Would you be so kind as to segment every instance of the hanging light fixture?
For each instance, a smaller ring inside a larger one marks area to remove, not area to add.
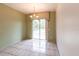
[[[34,14],[30,15],[30,18],[35,19],[39,18],[40,17],[36,15],[35,12],[35,4],[33,4],[34,12]]]

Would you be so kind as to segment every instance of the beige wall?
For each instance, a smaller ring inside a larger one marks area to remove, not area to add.
[[[55,23],[56,19],[56,13],[54,12],[50,12],[49,15],[48,28],[48,41],[55,43],[56,43],[56,21]]]
[[[55,31],[56,30],[55,27],[57,27],[55,26],[56,23],[55,23],[55,19],[56,18],[55,15],[57,14],[55,12],[50,12],[49,14],[48,12],[44,12],[44,13],[37,13],[36,15],[39,15],[40,16],[40,18],[45,18],[48,21],[48,41],[53,42],[53,43],[56,43],[56,31]],[[27,26],[29,26],[27,27],[28,30],[27,31],[28,34],[27,34],[27,38],[29,39],[29,38],[32,38],[32,19],[29,17],[31,14],[30,15],[27,15]],[[50,18],[49,15],[50,15]],[[49,21],[48,20],[49,20]]]
[[[56,37],[57,45],[59,52],[60,55],[63,55],[63,36],[64,38],[63,33],[63,22],[62,15],[63,17],[62,10],[61,8],[63,7],[59,4],[58,4],[56,12]]]
[[[26,31],[27,35],[27,39],[32,39],[32,21],[29,16],[30,15],[26,15],[27,23],[27,33]]]
[[[60,55],[71,56],[79,56],[79,4],[60,4],[58,5],[57,14],[57,18],[56,23],[57,21],[56,26],[57,24],[56,28],[57,26],[57,44],[59,51]]]
[[[27,29],[25,28],[26,25],[25,25],[25,15],[15,10],[10,8],[2,4],[0,4],[0,48],[3,48],[16,42],[17,42],[23,39],[26,36],[24,36],[26,33],[25,33],[24,29]],[[24,25],[25,25],[25,26]]]

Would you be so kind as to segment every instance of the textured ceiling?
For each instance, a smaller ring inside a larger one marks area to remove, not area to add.
[[[44,12],[55,11],[56,7],[57,4],[53,3],[34,3],[36,4],[30,3],[6,3],[4,4],[12,8],[17,10],[26,14],[34,13],[34,5],[35,7],[35,12]]]

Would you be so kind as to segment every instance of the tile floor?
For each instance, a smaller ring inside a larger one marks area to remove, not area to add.
[[[30,40],[25,40],[15,44],[6,48],[1,51],[0,52],[0,56],[59,56],[58,51],[56,45],[48,42],[44,40],[40,40],[32,39]]]

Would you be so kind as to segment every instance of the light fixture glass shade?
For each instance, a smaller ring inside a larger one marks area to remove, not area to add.
[[[33,15],[30,15],[30,18],[34,19],[38,19],[39,17],[39,16],[35,14],[31,14]]]
[[[32,15],[30,15],[30,18],[32,18]]]
[[[34,17],[37,15],[33,14]]]
[[[39,16],[36,16],[37,19]]]

